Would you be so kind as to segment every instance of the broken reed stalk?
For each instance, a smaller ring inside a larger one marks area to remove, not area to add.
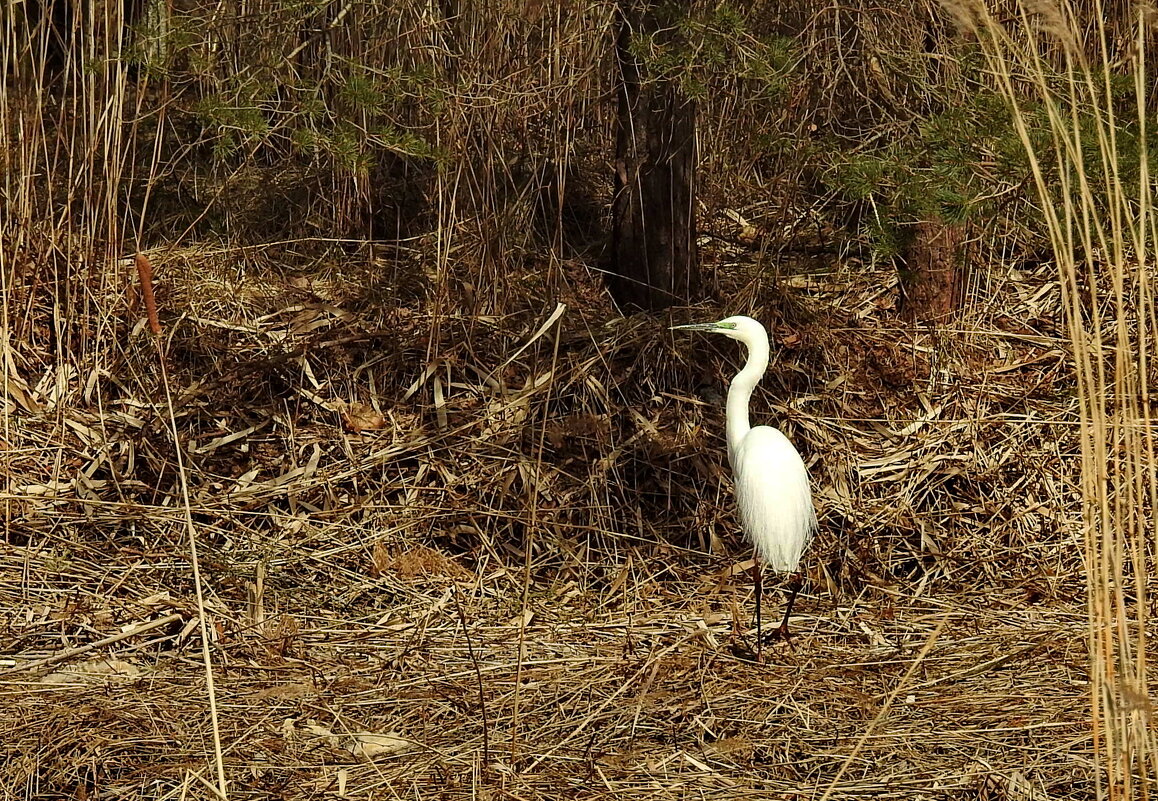
[[[162,333],[153,286],[153,271],[149,258],[139,251],[134,258],[150,328],[155,337],[162,388],[164,392],[168,426],[173,442],[176,472],[178,476],[189,547],[189,556],[197,605],[202,664],[205,677],[209,716],[214,748],[216,786],[205,784],[223,801],[229,798],[224,762],[224,754],[210,646],[208,615],[198,549],[197,527],[194,521],[183,447],[179,432],[161,335]]]

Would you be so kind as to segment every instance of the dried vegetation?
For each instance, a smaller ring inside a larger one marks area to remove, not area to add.
[[[773,324],[785,346],[759,399],[759,415],[780,421],[810,458],[825,526],[811,552],[798,641],[757,665],[749,661],[751,598],[724,477],[717,395],[738,354],[669,338],[660,320],[602,318],[575,302],[541,338],[538,318],[472,319],[356,303],[323,270],[303,290],[265,264],[219,291],[218,255],[186,254],[185,286],[171,285],[164,345],[204,568],[223,741],[234,797],[512,794],[519,797],[721,797],[772,791],[852,797],[991,792],[998,797],[1084,797],[1090,776],[1084,614],[1074,516],[1072,397],[1062,341],[1046,333],[1058,299],[1040,275],[1006,283],[1004,308],[1015,319],[1041,321],[1034,334],[967,321],[952,339],[906,329],[870,298],[877,276],[859,266],[780,285],[808,314]],[[174,456],[152,343],[127,316],[116,368],[68,381],[98,387],[99,405],[52,396],[53,370],[37,375],[24,394],[33,410],[10,406],[2,597],[12,661],[5,679],[7,786],[86,789],[96,797],[164,797],[180,788],[199,796],[209,737],[186,535],[173,475]]]
[[[741,180],[708,172],[704,196],[738,201],[703,210],[705,255],[721,300],[678,314],[700,318],[747,310],[765,319],[780,344],[753,413],[784,428],[811,464],[823,530],[809,553],[795,641],[752,662],[750,555],[735,531],[722,447],[722,389],[741,355],[726,343],[671,338],[665,318],[617,316],[590,253],[541,220],[542,185],[501,182],[507,142],[543,134],[502,125],[532,100],[484,95],[505,85],[478,80],[441,101],[442,167],[415,166],[433,199],[401,239],[328,243],[303,235],[307,213],[286,242],[258,245],[191,236],[178,201],[194,174],[156,169],[154,207],[176,204],[157,228],[186,233],[151,249],[164,335],[149,335],[131,263],[30,210],[5,231],[3,385],[0,586],[0,785],[4,798],[215,798],[214,721],[232,798],[886,798],[1087,799],[1095,793],[1074,391],[1059,284],[1052,266],[992,264],[974,272],[967,309],[934,328],[901,322],[896,269],[847,254],[794,261],[808,235],[784,225],[800,198],[738,202]],[[365,174],[328,165],[340,200],[307,206],[352,226]],[[543,121],[556,155],[593,158],[565,138],[594,119],[574,102],[558,132]],[[246,203],[239,184],[222,183],[205,206],[233,226]],[[593,43],[540,20],[559,53],[597,53]],[[460,53],[476,40],[497,73],[499,39],[459,33],[444,51]],[[202,665],[201,621],[206,621],[212,687]],[[560,77],[555,96],[593,97]],[[200,598],[192,574],[191,532],[205,590]],[[38,155],[7,156],[28,172]],[[594,3],[582,24],[609,16]],[[6,125],[31,118],[7,106]],[[46,122],[39,137],[68,134]]]

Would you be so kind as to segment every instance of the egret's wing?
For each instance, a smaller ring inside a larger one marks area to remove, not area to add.
[[[766,426],[758,426],[750,430],[741,441],[734,455],[734,482],[741,521],[746,535],[762,561],[777,571],[788,572],[796,570],[802,553],[817,526],[806,467],[799,454],[787,438],[777,429]]]

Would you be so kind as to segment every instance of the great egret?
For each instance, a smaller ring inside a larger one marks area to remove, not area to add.
[[[782,573],[792,573],[785,615],[777,633],[786,640],[789,636],[788,624],[793,604],[801,586],[801,577],[797,570],[801,556],[817,526],[806,466],[798,452],[783,433],[770,426],[751,427],[749,423],[749,404],[752,393],[767,368],[769,357],[769,340],[763,324],[747,316],[733,316],[716,322],[674,326],[672,330],[689,330],[722,334],[745,345],[748,352],[746,365],[732,380],[728,392],[726,410],[726,430],[729,461],[732,469],[738,509],[745,535],[756,551],[757,559],[753,567],[756,601],[757,651],[761,650],[761,603],[762,589],[761,562]]]

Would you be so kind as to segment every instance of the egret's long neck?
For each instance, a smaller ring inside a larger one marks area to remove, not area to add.
[[[733,379],[729,388],[726,413],[729,460],[734,465],[735,455],[743,438],[750,431],[749,416],[749,402],[754,389],[766,370],[769,359],[769,347],[766,341],[749,344],[747,361],[744,367]]]

